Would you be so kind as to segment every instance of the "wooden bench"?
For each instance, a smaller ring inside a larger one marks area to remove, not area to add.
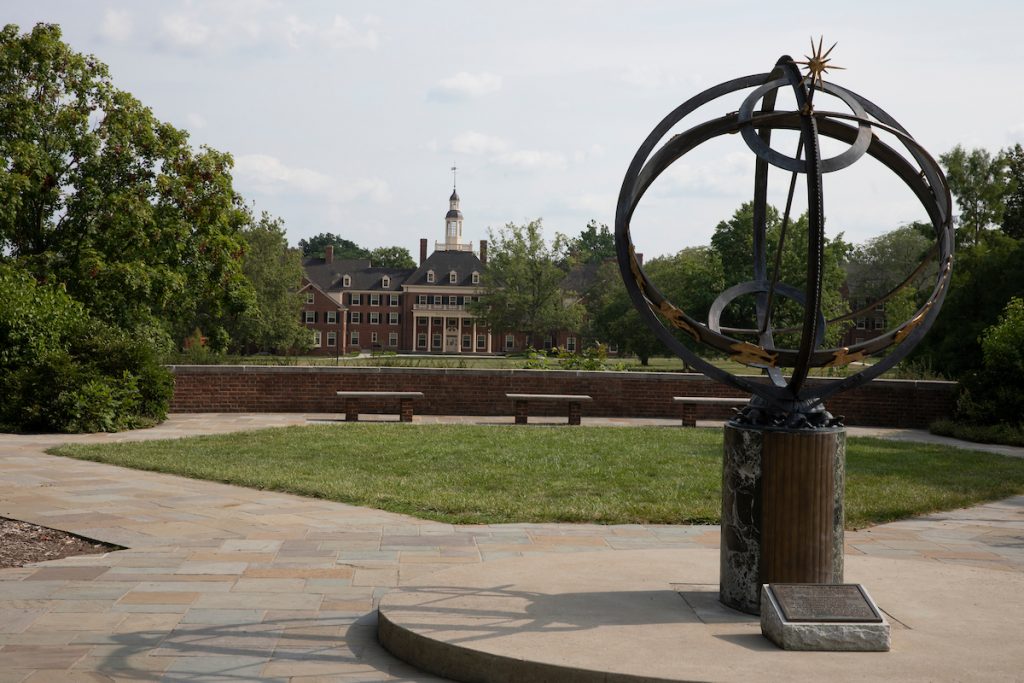
[[[682,404],[682,426],[687,427],[695,427],[697,408],[699,405],[722,406],[743,406],[749,403],[749,398],[721,397],[695,397],[685,396],[681,397],[677,396],[672,398],[672,402]]]
[[[529,394],[519,394],[507,393],[506,397],[515,402],[515,424],[527,424],[528,418],[528,407],[530,402],[548,402],[569,403],[568,425],[581,425],[581,403],[594,400],[588,395]]]
[[[424,396],[423,392],[403,391],[337,391],[336,395],[345,399],[345,407],[346,421],[355,422],[359,417],[359,405],[361,399],[389,399],[398,398],[400,403],[399,418],[400,422],[411,422],[413,415],[413,400]]]

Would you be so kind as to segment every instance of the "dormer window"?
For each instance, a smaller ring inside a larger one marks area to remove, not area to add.
[[[350,287],[351,285],[351,277],[348,275],[344,275],[342,279],[342,283],[343,287]]]
[[[382,287],[386,289],[390,287],[390,280],[389,276],[383,276],[382,279]]]
[[[475,270],[472,274],[472,283],[475,284],[479,284],[480,282],[480,273],[476,271]]]
[[[452,285],[453,284],[457,283],[458,277],[456,271],[452,270],[449,274],[449,281]]]
[[[434,283],[435,281],[435,274],[433,270],[428,270],[426,277],[428,283]]]

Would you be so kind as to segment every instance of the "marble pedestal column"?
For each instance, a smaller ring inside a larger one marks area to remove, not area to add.
[[[721,542],[720,602],[750,614],[759,614],[761,585],[767,583],[843,583],[843,500],[845,480],[845,429],[841,427],[790,431],[755,428],[728,423],[725,427],[723,474]]]

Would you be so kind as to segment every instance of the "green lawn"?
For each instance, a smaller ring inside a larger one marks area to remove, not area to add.
[[[172,440],[96,445],[68,445],[50,451],[56,454],[125,466],[324,498],[454,523],[554,522],[641,523],[715,523],[719,520],[722,438],[720,430],[653,427],[537,427],[341,423]],[[1024,493],[1024,460],[945,447],[851,437],[848,442],[846,510],[849,529]]]

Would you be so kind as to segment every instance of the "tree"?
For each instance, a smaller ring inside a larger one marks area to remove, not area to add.
[[[556,263],[564,260],[566,245],[559,235],[549,247],[542,234],[541,219],[522,226],[509,223],[496,233],[490,229],[488,233],[490,244],[487,268],[481,279],[482,294],[470,307],[471,312],[493,331],[523,331],[531,341],[535,335],[563,329],[578,330],[582,322],[583,307],[576,299],[561,289],[560,285],[566,274]]]
[[[1020,390],[1024,381],[1024,299],[1013,296],[1004,308],[995,324],[985,329],[978,340],[982,350],[981,367],[967,374],[963,379],[958,405],[958,418],[964,421],[981,424],[995,424],[1002,423],[1018,426],[1024,425],[1024,393]]]
[[[567,239],[567,254],[574,263],[600,263],[607,259],[615,258],[615,240],[614,235],[606,224],[599,224],[592,219],[578,237]]]
[[[945,168],[947,180],[959,208],[958,227],[963,243],[978,244],[981,232],[993,225],[1000,224],[1002,220],[1004,196],[1007,190],[1006,166],[1007,160],[1004,154],[998,153],[994,156],[980,147],[967,152],[958,144],[954,149],[940,156],[939,160]]]
[[[620,354],[635,354],[643,365],[647,365],[650,357],[664,351],[664,347],[642,319],[629,298],[622,281],[617,264],[609,262],[601,265],[585,297],[588,327],[587,336],[600,343],[617,345]]]
[[[0,158],[0,258],[32,274],[37,281],[65,283],[68,294],[84,304],[90,315],[123,328],[179,339],[197,325],[223,341],[225,320],[244,314],[253,302],[252,291],[240,270],[244,244],[239,232],[247,217],[241,201],[231,188],[231,156],[206,147],[193,151],[186,133],[158,120],[137,99],[113,86],[105,66],[93,57],[78,54],[62,41],[59,27],[40,23],[29,34],[19,35],[17,26],[7,25],[0,34]]]
[[[416,269],[416,264],[407,248],[396,246],[380,247],[374,249],[369,252],[370,263],[375,267],[402,269]]]
[[[935,241],[925,236],[923,227],[934,234],[931,224],[911,223],[874,238],[851,250],[848,262],[845,267],[849,297],[853,299],[877,300],[905,281],[915,270],[925,258]],[[907,321],[927,295],[926,288],[931,282],[938,264],[934,263],[885,304],[886,319],[898,322]]]
[[[264,213],[258,221],[252,222],[241,232],[246,242],[246,251],[243,260],[243,271],[256,293],[256,307],[251,313],[240,320],[232,336],[235,346],[248,350],[273,351],[283,352],[292,349],[303,349],[309,345],[309,331],[300,323],[301,299],[296,288],[302,277],[301,258],[297,250],[289,249],[281,221]]]
[[[1024,149],[1019,143],[1012,148],[1008,148],[1004,153],[1006,165],[1008,185],[1004,204],[1003,219],[1001,229],[1007,235],[1015,239],[1024,239]]]
[[[370,251],[351,241],[329,232],[323,232],[307,239],[300,239],[298,245],[304,257],[323,257],[327,245],[334,245],[334,259],[364,259],[370,257]]]
[[[718,223],[711,239],[712,247],[718,254],[723,271],[725,287],[753,280],[753,202],[746,202],[737,209],[729,220]],[[825,238],[823,260],[821,310],[826,319],[837,317],[846,311],[846,304],[840,292],[845,276],[843,267],[851,247],[841,233],[832,239]],[[778,282],[803,290],[806,285],[806,271],[808,240],[808,218],[804,213],[787,227],[779,270]],[[740,297],[725,308],[721,322],[724,326],[751,329],[755,322],[755,302],[752,296]],[[782,222],[777,210],[769,205],[766,212],[766,251],[767,279],[772,277],[778,247],[782,234]],[[800,327],[803,315],[802,305],[779,296],[774,296],[772,318],[774,328]],[[799,333],[778,336],[775,340],[777,346],[796,346],[799,342]],[[837,343],[843,332],[837,325],[828,331],[826,343]]]
[[[1024,278],[1019,277],[1024,270],[1024,240],[1015,240],[999,232],[991,231],[980,235],[980,242],[958,251],[947,296],[931,330],[914,352],[912,358],[930,365],[936,372],[953,379],[958,379],[982,366],[982,350],[979,339],[986,328],[996,323],[1001,312],[1013,296],[1024,298]]]

